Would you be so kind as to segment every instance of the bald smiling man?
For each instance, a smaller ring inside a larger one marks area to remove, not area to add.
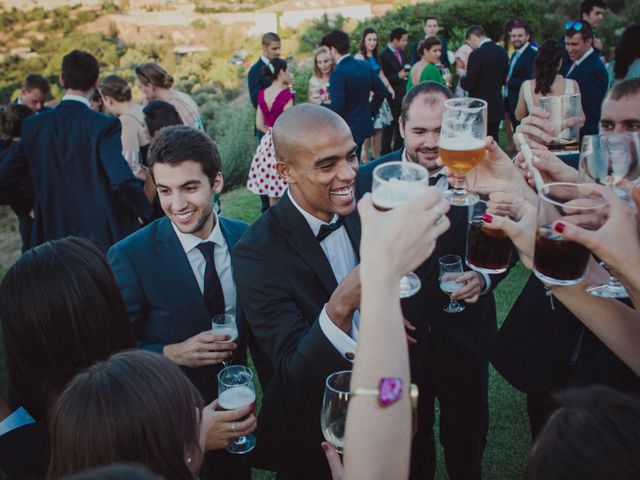
[[[321,448],[320,410],[326,376],[334,372],[351,368],[355,352],[360,294],[358,267],[359,225],[352,217],[356,207],[354,185],[358,163],[355,143],[346,122],[331,110],[311,104],[302,104],[289,109],[280,116],[272,130],[279,173],[288,181],[289,188],[279,201],[252,225],[236,246],[232,263],[240,306],[244,311],[252,337],[250,347],[264,393],[262,410],[258,421],[257,446],[250,459],[252,466],[278,471],[278,479],[330,479],[331,475]]]

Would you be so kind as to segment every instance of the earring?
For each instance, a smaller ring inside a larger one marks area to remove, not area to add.
[[[191,464],[192,460],[192,458],[191,457],[187,457],[185,460],[187,465]]]

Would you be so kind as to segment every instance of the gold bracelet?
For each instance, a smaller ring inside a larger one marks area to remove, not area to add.
[[[379,405],[383,407],[389,406],[402,398],[402,380],[399,378],[381,378],[379,388],[359,387],[355,388],[351,393],[352,396],[373,396],[377,397]],[[409,394],[411,405],[414,410],[417,408],[419,392],[418,388],[416,384],[411,384]]]

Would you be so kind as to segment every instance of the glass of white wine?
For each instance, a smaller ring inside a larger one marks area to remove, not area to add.
[[[464,273],[461,256],[456,255],[445,255],[439,258],[440,277],[440,289],[450,297],[450,303],[444,307],[444,311],[448,313],[458,313],[464,311],[464,305],[457,301],[452,299],[452,294],[462,288],[465,284],[456,282],[457,277],[458,277]]]
[[[351,395],[350,391],[351,371],[347,370],[333,373],[327,377],[326,382],[321,415],[321,429],[326,440],[341,454],[344,452],[344,437],[348,405]]]
[[[226,342],[228,343],[235,342],[238,338],[238,331],[235,316],[230,314],[220,314],[222,315],[217,315],[212,318],[212,334],[217,335],[226,335],[230,337]],[[224,367],[228,366],[227,361],[223,361]]]
[[[218,375],[218,402],[220,410],[236,410],[255,403],[256,397],[252,371],[248,367],[241,365],[232,365],[221,370]],[[254,435],[247,435],[245,436],[240,436],[230,443],[227,449],[230,453],[239,454],[245,454],[252,450],[256,444],[256,439]],[[238,421],[243,421],[255,412],[251,412]]]

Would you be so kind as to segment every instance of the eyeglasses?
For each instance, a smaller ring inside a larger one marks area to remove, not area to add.
[[[583,23],[580,21],[569,21],[565,23],[565,30],[570,30],[572,29],[577,32],[581,31],[583,27]]]

